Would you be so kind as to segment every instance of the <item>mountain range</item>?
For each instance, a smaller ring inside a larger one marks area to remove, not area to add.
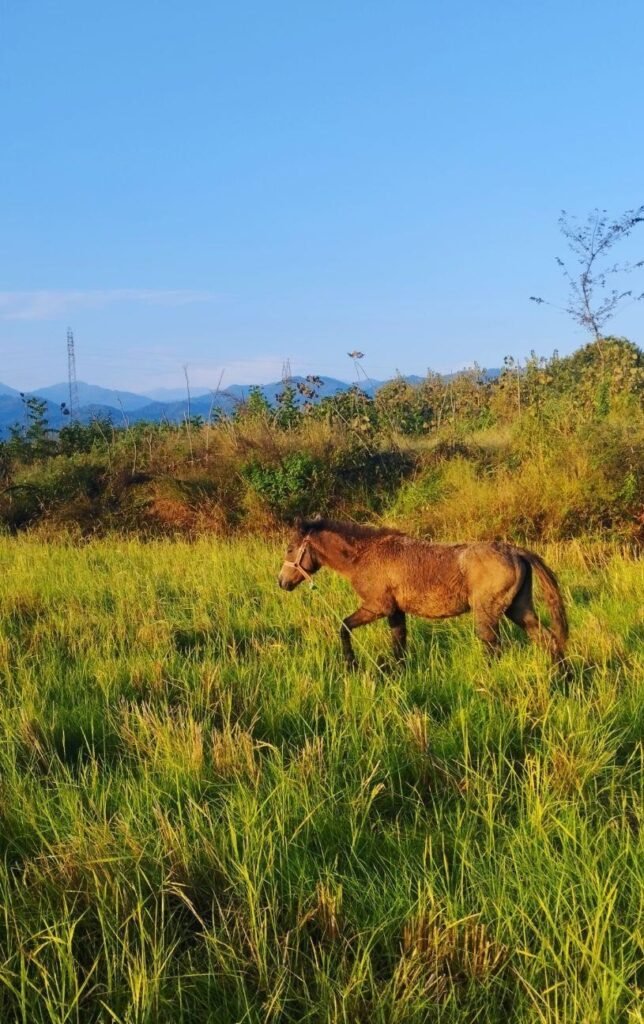
[[[180,423],[188,415],[188,403],[185,389],[161,389],[145,394],[116,390],[78,381],[79,418],[82,423],[97,417],[110,418],[115,425],[124,425],[142,421],[157,422],[164,420]],[[190,414],[208,419],[215,409],[225,414],[231,413],[249,394],[251,385],[232,385],[224,390],[216,392],[201,388],[191,389]],[[67,383],[58,383],[27,392],[26,397],[36,396],[46,402],[46,416],[50,427],[55,430],[69,422],[69,418],[62,410],[62,404],[69,405],[69,387]],[[0,438],[8,436],[10,427],[25,423],[25,412],[21,392],[0,382]],[[329,377],[320,377],[321,385],[316,388],[320,398],[334,395],[356,385]],[[260,391],[272,405],[285,386],[282,380],[259,386]],[[372,396],[386,381],[365,380],[359,381],[359,387]],[[410,384],[418,384],[424,379],[416,374],[403,378]],[[296,376],[290,379],[292,384],[304,383],[305,378]],[[486,373],[491,378],[499,374],[500,370],[491,370]]]

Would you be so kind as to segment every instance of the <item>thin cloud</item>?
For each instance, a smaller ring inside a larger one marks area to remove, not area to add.
[[[215,298],[214,294],[206,291],[186,290],[112,289],[105,290],[54,290],[10,291],[0,292],[0,320],[22,320],[26,321],[55,320],[80,309],[100,309],[120,303],[135,303],[158,306],[178,306],[211,301]]]

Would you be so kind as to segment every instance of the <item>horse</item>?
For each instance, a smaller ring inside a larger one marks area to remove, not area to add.
[[[347,578],[361,601],[359,608],[342,621],[340,633],[343,655],[349,669],[357,665],[350,635],[354,629],[385,617],[390,627],[394,660],[404,662],[407,641],[406,618],[407,613],[429,619],[446,619],[472,611],[476,632],[490,654],[498,650],[500,621],[503,614],[523,629],[532,640],[546,649],[556,663],[563,660],[568,631],[567,616],[557,579],[552,571],[536,553],[502,542],[439,544],[415,538],[395,529],[362,526],[330,519],[296,520],[278,578],[279,587],[290,592],[325,566]],[[538,578],[550,613],[551,629],[542,624],[535,613],[532,594],[533,572]]]

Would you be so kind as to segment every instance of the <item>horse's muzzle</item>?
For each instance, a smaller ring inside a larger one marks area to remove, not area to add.
[[[292,562],[287,560],[282,565],[278,577],[278,583],[281,589],[291,591],[301,584],[305,578],[311,579],[307,572],[300,566],[298,561]]]

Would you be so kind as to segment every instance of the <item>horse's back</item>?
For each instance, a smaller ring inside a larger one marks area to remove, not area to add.
[[[398,609],[402,611],[428,618],[443,618],[461,614],[469,609],[465,580],[461,564],[461,558],[465,545],[436,544],[403,536],[390,539],[389,543],[383,546],[382,570]]]
[[[497,598],[509,601],[521,585],[526,569],[519,553],[508,544],[479,542],[455,544],[436,544],[403,536],[396,536],[382,544],[378,560],[382,584],[388,586],[397,609],[427,618],[445,618],[463,614],[477,605]]]

